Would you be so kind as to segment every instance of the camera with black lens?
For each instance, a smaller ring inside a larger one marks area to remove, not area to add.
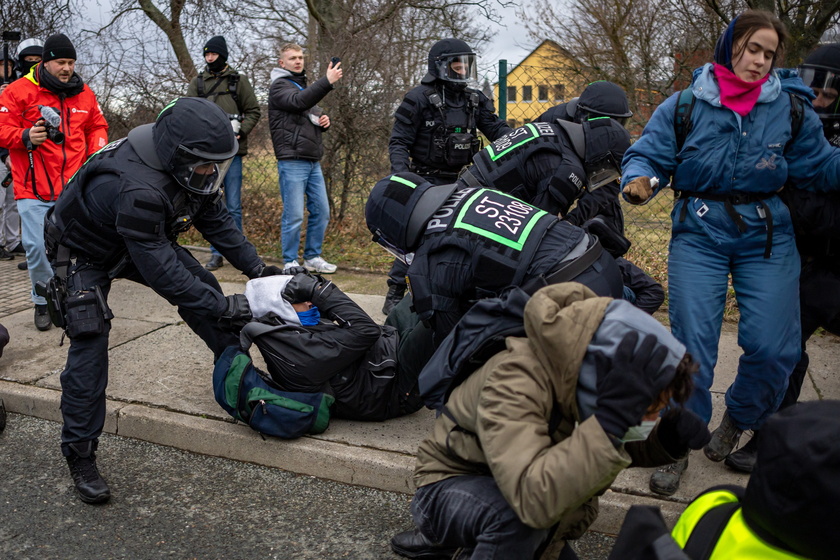
[[[61,117],[58,111],[52,107],[43,105],[39,105],[38,107],[44,122],[44,126],[46,130],[48,139],[57,144],[62,144],[65,139],[65,135],[60,131]]]

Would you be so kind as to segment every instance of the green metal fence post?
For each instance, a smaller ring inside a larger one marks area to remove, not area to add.
[[[506,120],[507,107],[507,60],[502,58],[499,62],[499,80],[498,84],[499,90],[498,99],[499,103],[498,110],[499,117],[503,120]]]

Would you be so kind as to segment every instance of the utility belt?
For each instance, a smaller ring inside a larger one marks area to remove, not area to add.
[[[56,327],[64,329],[65,333],[71,340],[88,338],[102,334],[106,329],[106,321],[113,319],[113,314],[109,308],[100,287],[96,285],[89,289],[67,292],[68,269],[75,259],[67,246],[58,244],[53,250],[52,263],[56,273],[47,283],[37,282],[35,292],[47,300],[47,307],[51,321]]]
[[[588,247],[579,257],[562,262],[553,270],[547,274],[532,279],[525,283],[521,288],[529,294],[532,294],[542,287],[549,285],[572,281],[580,275],[587,269],[598,261],[604,251],[603,247],[596,236],[591,236],[592,242]]]
[[[759,203],[758,215],[765,220],[767,232],[767,240],[765,246],[764,258],[770,258],[772,249],[773,229],[773,218],[770,208],[764,201],[779,194],[775,192],[753,193],[736,193],[724,194],[675,190],[677,199],[695,198],[723,202],[725,210],[736,225],[740,233],[746,232],[747,227],[740,214],[735,210],[734,206],[740,204]],[[687,202],[681,207],[679,219],[680,223],[684,222],[687,214],[688,205]]]

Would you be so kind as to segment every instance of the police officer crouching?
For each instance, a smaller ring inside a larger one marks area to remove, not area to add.
[[[108,374],[108,344],[112,315],[107,300],[113,278],[126,278],[148,286],[178,308],[181,317],[218,357],[228,345],[238,344],[238,334],[230,331],[252,317],[244,294],[225,296],[218,282],[177,240],[179,233],[193,226],[232,264],[250,278],[282,273],[278,267],[266,266],[229,216],[219,190],[227,168],[239,148],[226,113],[210,101],[198,98],[179,98],[167,105],[155,122],[132,129],[127,138],[111,143],[91,157],[68,184],[45,223],[47,252],[55,273],[48,290],[50,315],[56,325],[64,328],[70,342],[66,365],[61,375],[63,428],[60,443],[80,499],[88,503],[101,503],[110,499],[110,488],[97,470],[95,453],[105,417],[105,392]]]
[[[598,295],[621,299],[623,292],[621,275],[613,258],[602,247],[598,239],[577,227],[505,193],[491,189],[474,187],[461,188],[458,184],[435,186],[413,173],[397,173],[381,180],[374,186],[366,205],[365,216],[374,240],[406,263],[413,308],[422,320],[432,328],[435,345],[439,344],[477,299],[496,296],[508,286],[519,286],[531,293],[548,284],[573,281],[586,285]]]

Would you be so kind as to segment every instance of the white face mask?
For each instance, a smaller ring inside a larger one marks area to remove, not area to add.
[[[625,434],[622,439],[623,442],[642,441],[647,439],[658,421],[654,420],[645,420],[639,425],[630,427]]]

